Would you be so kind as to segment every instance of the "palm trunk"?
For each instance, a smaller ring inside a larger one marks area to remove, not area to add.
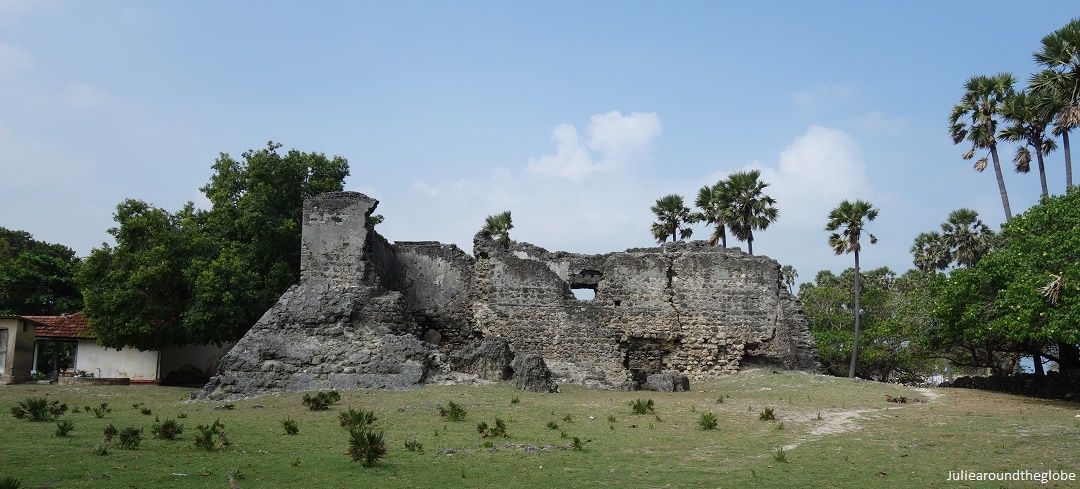
[[[856,374],[856,369],[858,354],[859,335],[860,323],[861,280],[859,257],[859,251],[854,251],[855,261],[855,289],[854,312],[854,325],[853,348],[849,371],[849,378],[854,378]]]
[[[726,249],[727,248],[726,237],[725,225],[720,223],[719,228],[719,232],[721,240],[722,246],[722,247]]]
[[[1049,197],[1043,154],[1042,145],[1035,145],[1037,161],[1039,172],[1042,196],[1045,199]]]
[[[996,144],[990,146],[993,162],[1000,195],[1005,212],[1006,220],[1011,220],[1012,214],[1006,187],[997,151]]]
[[[1072,174],[1071,155],[1069,137],[1069,131],[1065,130],[1062,135],[1066,177],[1066,188],[1067,190],[1072,188]]]
[[[1035,350],[1032,354],[1033,361],[1034,373],[1041,378],[1045,373],[1043,364],[1042,359],[1041,352]]]
[[[753,236],[752,231],[750,231],[748,241],[747,240],[748,246],[748,253],[753,256],[753,240],[754,240]]]

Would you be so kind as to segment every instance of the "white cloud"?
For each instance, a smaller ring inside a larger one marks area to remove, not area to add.
[[[29,70],[34,66],[34,60],[32,55],[26,50],[16,46],[0,41],[0,78],[12,76],[12,75]]]
[[[575,126],[566,123],[558,125],[552,132],[552,141],[556,147],[556,153],[528,160],[527,172],[540,177],[559,177],[579,182],[597,172],[609,172],[619,170],[648,157],[651,144],[661,133],[661,123],[656,113],[632,113],[625,116],[617,110],[609,113],[592,115],[588,126],[586,142],[582,142]]]
[[[830,106],[847,102],[857,97],[858,91],[854,84],[848,82],[843,83],[825,83],[794,91],[790,95],[791,99],[797,104],[807,109],[816,110],[826,109]]]

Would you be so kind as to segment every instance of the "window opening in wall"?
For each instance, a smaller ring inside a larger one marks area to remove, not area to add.
[[[595,296],[595,290],[591,288],[575,288],[570,290],[574,295],[577,300],[582,301],[590,301],[594,300]]]

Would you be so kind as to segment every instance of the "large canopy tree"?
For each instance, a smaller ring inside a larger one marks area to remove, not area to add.
[[[1047,135],[1047,129],[1053,118],[1053,104],[1039,101],[1039,96],[1030,94],[1023,90],[1010,95],[1002,106],[1001,113],[1008,125],[998,133],[1001,138],[1010,141],[1019,142],[1013,161],[1017,172],[1026,173],[1030,171],[1031,154],[1034,150],[1039,172],[1042,197],[1049,197],[1044,156],[1056,148],[1056,142]]]
[[[688,238],[692,235],[692,229],[687,226],[695,221],[695,217],[685,204],[682,196],[671,194],[658,199],[651,209],[656,217],[657,221],[653,223],[651,229],[653,237],[659,243],[663,243],[670,237],[672,242]]]
[[[710,186],[706,185],[700,188],[694,204],[702,211],[695,216],[697,221],[703,222],[713,227],[713,231],[710,236],[709,243],[714,246],[720,243],[722,247],[727,248],[727,241],[726,228],[731,217],[732,207],[732,197],[727,180],[721,180]]]
[[[201,189],[211,203],[211,210],[198,210],[190,203],[175,215],[140,201],[127,200],[118,205],[115,216],[118,226],[110,231],[117,244],[94,249],[78,277],[86,300],[86,312],[101,344],[112,347],[131,346],[146,350],[190,343],[217,343],[237,340],[289,286],[298,282],[303,200],[320,193],[340,190],[349,171],[346,159],[291,150],[281,155],[279,145],[271,142],[263,149],[244,152],[240,161],[224,153],[215,161],[210,182]]]
[[[81,308],[82,302],[75,280],[75,275],[80,263],[73,250],[65,246],[36,240],[29,233],[0,227],[0,314],[43,315],[52,315],[75,312]]]
[[[1012,219],[1012,213],[998,154],[997,141],[998,122],[1001,117],[1001,107],[1013,91],[1015,80],[1010,73],[1001,73],[993,76],[981,75],[970,78],[964,85],[965,91],[959,103],[954,106],[949,117],[949,132],[955,144],[959,144],[966,140],[972,145],[970,150],[964,153],[964,159],[972,159],[978,149],[988,150],[993,164],[1006,219]],[[980,172],[987,167],[987,157],[983,156],[976,161],[974,169]]]
[[[770,185],[760,179],[760,170],[744,171],[730,174],[725,183],[730,201],[729,226],[737,239],[747,242],[749,255],[753,253],[754,230],[765,230],[771,223],[776,221],[779,213],[776,204],[776,200],[763,192]]]

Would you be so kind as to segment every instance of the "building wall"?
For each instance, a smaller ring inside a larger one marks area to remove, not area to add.
[[[160,377],[163,381],[172,373],[178,372],[186,366],[190,366],[203,372],[208,377],[216,372],[219,361],[232,344],[219,346],[212,345],[187,345],[180,347],[170,348],[160,352]]]
[[[97,377],[108,378],[129,378],[133,380],[157,380],[159,352],[155,351],[141,351],[131,348],[126,348],[119,350],[108,348],[98,345],[92,340],[79,340],[76,356],[76,370],[81,370],[92,373]]]
[[[0,320],[0,329],[6,329],[8,333],[7,343],[5,353],[3,373],[0,373],[0,383],[8,383],[23,382],[29,380],[33,361],[34,349],[34,325],[18,318],[5,318]]]

